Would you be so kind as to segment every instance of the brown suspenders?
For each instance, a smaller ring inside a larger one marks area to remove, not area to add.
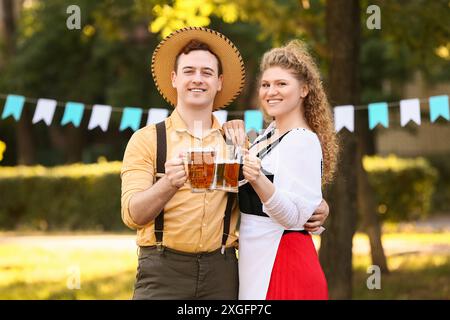
[[[165,167],[167,148],[166,129],[165,120],[156,124],[157,143],[156,162],[156,182],[165,174]],[[155,219],[154,231],[156,240],[156,245],[159,252],[163,250],[162,242],[163,243],[164,216],[164,209],[162,209],[159,215]]]
[[[165,120],[156,124],[157,147],[156,158],[156,182],[165,174],[165,165],[167,154],[167,146],[166,129]],[[232,208],[236,197],[236,193],[228,193],[226,208],[224,218],[224,222],[221,252],[223,255],[225,252],[225,248],[230,228]],[[163,243],[164,217],[164,208],[160,213],[155,219],[155,227],[154,229],[157,249],[162,252],[164,250]]]

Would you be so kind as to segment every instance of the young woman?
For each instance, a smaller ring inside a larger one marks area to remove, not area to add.
[[[259,99],[265,114],[274,120],[249,148],[244,158],[243,176],[250,182],[239,188],[239,203],[241,214],[239,249],[239,259],[240,299],[328,299],[327,284],[310,234],[304,227],[322,199],[321,186],[331,181],[335,167],[338,148],[329,105],[320,78],[317,66],[301,42],[293,41],[283,47],[272,49],[264,55],[260,66],[261,72],[259,92]],[[232,131],[233,124],[225,124],[225,131]]]

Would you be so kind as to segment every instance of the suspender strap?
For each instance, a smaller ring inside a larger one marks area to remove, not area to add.
[[[157,145],[156,160],[157,166],[156,175],[156,181],[160,179],[165,173],[165,165],[167,153],[167,149],[166,130],[165,121],[156,124]],[[236,197],[236,193],[232,193],[228,193],[227,202],[226,208],[224,216],[224,222],[221,253],[224,254],[225,252],[225,248],[229,233],[231,221],[231,216],[233,204]],[[155,231],[156,244],[158,251],[163,251],[163,246],[164,214],[164,210],[161,210],[160,214],[155,218],[155,224],[154,233]]]
[[[228,192],[226,209],[225,211],[224,220],[223,233],[222,242],[221,253],[224,254],[225,252],[226,244],[229,233],[231,221],[231,216],[233,204],[235,200],[236,196],[236,193],[230,192]]]
[[[223,233],[221,249],[221,254],[225,254],[226,244],[230,230],[231,221],[231,217],[233,205],[236,198],[236,193],[230,192],[228,192],[227,199],[226,209],[224,215]],[[226,141],[226,138],[224,134],[223,136]]]
[[[278,145],[281,141],[290,131],[287,132],[283,134],[283,135],[273,142],[258,152],[257,156],[259,159],[263,159],[274,147]]]
[[[155,181],[158,181],[165,173],[165,166],[167,151],[166,131],[165,120],[156,124],[157,145],[156,160],[156,177]],[[164,222],[164,209],[162,209],[160,213],[155,220],[154,231],[156,240],[156,244],[158,251],[162,251],[163,236]]]
[[[266,135],[261,138],[253,143],[249,148],[250,149],[261,142],[265,141],[266,140],[270,139],[270,138],[273,134],[275,130],[274,128],[273,130],[269,131]]]
[[[157,168],[156,175],[158,181],[165,173],[165,166],[167,150],[166,129],[165,121],[163,121],[156,124],[157,144],[157,154],[156,156]]]

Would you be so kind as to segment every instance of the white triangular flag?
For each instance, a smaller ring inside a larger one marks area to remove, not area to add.
[[[103,131],[107,131],[110,118],[112,109],[112,107],[107,105],[94,105],[93,108],[90,120],[88,125],[88,129],[91,130],[99,126]]]
[[[57,101],[50,99],[39,99],[37,103],[37,105],[32,121],[33,124],[37,123],[42,120],[49,126],[51,124],[55,111],[57,103]]]
[[[338,106],[334,108],[334,114],[335,128],[336,132],[338,132],[344,127],[345,127],[351,132],[355,131],[354,130],[354,106],[352,105],[346,105],[342,106]]]
[[[216,117],[219,122],[221,126],[227,121],[227,115],[229,113],[225,110],[220,110],[213,112],[213,113],[215,117]]]
[[[168,109],[158,108],[151,108],[149,111],[147,122],[147,125],[159,123],[160,122],[167,118],[169,112]]]
[[[401,100],[400,103],[400,108],[401,126],[405,126],[410,120],[414,121],[415,123],[419,125],[421,124],[420,109],[420,103],[419,99],[409,99],[405,100]]]

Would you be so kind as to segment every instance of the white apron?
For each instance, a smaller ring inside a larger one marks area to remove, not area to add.
[[[260,215],[258,208],[251,208],[258,200],[245,201],[241,202],[241,219],[239,233],[239,300],[265,300],[269,287],[273,266],[284,230],[304,230],[303,226],[312,214],[322,198],[321,189],[321,152],[320,143],[316,135],[303,130],[293,130],[292,134],[281,142],[279,147],[275,147],[275,142],[271,144],[273,151],[260,156],[262,168],[266,175],[272,173],[274,186],[284,193],[286,201],[298,204],[299,209],[305,220],[293,227],[287,228],[271,217],[267,216],[268,212],[264,211],[265,215]],[[239,196],[246,197],[247,192],[240,188]],[[263,136],[273,128],[272,123]],[[308,166],[308,162],[312,162],[314,166]],[[316,233],[322,233],[323,228]]]
[[[265,300],[275,259],[284,228],[267,217],[241,213],[241,218],[239,234],[239,300]]]

